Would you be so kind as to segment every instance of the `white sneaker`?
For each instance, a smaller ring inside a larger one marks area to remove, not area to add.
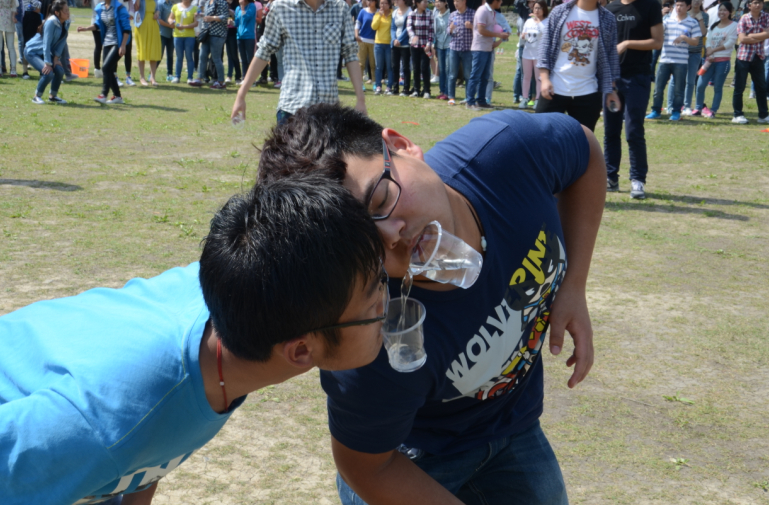
[[[424,99],[430,99],[431,97],[429,93],[424,93],[423,96]]]
[[[635,199],[646,199],[645,192],[645,186],[643,182],[635,180],[631,180],[631,189],[630,196]]]
[[[135,82],[131,79],[130,75],[127,75],[125,79],[125,84],[128,86],[136,86]]]
[[[112,99],[106,101],[108,102],[105,103],[110,104],[123,104],[125,103],[121,96],[119,97],[113,96]]]
[[[409,96],[414,97],[418,97],[419,95],[418,91],[415,91]]]
[[[739,124],[747,124],[750,122],[743,116],[735,116],[731,121],[732,123]]]
[[[519,109],[524,110],[528,108],[527,102],[526,100],[522,100],[518,107]]]
[[[181,80],[177,77],[173,77],[171,81],[172,84],[178,84],[180,81]]]
[[[68,76],[65,76],[64,81],[66,82],[70,82],[79,78],[79,76],[74,74],[72,74]]]
[[[438,83],[439,81],[439,76],[433,75],[430,80],[430,83]]]
[[[36,95],[35,95],[32,100],[33,103],[38,105],[45,104],[45,101],[40,97]]]
[[[769,124],[769,116],[766,117],[757,119],[757,123],[762,124]]]
[[[754,99],[756,98],[755,93],[754,91],[751,91],[748,98],[750,99]]]
[[[683,116],[691,116],[692,114],[692,109],[688,107],[684,109],[681,114]]]
[[[107,97],[104,95],[101,94],[94,98],[94,102],[95,101],[102,104],[106,104],[107,102]]]
[[[97,78],[103,78],[103,71],[100,69],[95,69],[94,72],[94,77]]]
[[[123,83],[116,74],[115,78],[119,87],[123,87],[124,85],[124,83]]]
[[[230,77],[226,77],[224,82],[226,83],[224,84],[228,84],[232,82],[232,79]]]
[[[377,87],[375,90],[374,95],[380,95],[382,94],[382,90],[381,87]]]

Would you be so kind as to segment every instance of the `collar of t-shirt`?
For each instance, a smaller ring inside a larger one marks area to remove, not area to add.
[[[495,11],[490,7],[491,6],[487,3],[483,5],[487,8],[488,11],[493,12]]]

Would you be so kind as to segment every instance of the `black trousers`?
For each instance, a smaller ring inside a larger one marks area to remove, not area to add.
[[[767,86],[765,78],[765,63],[756,54],[750,62],[737,59],[735,62],[735,86],[733,96],[733,103],[734,117],[743,116],[743,94],[746,86],[748,74],[751,76],[755,89],[756,100],[758,109],[758,117],[763,119],[769,117],[769,111],[767,107]]]
[[[97,29],[92,32],[95,44],[93,56],[94,62],[94,66],[97,70],[101,69],[101,57],[103,48],[102,43],[100,31]]]
[[[399,94],[399,88],[400,70],[402,65],[404,77],[404,92],[409,95],[411,86],[410,47],[398,47],[392,46],[392,62],[394,77],[394,85],[392,90],[395,95]]]
[[[118,86],[116,74],[120,57],[119,52],[119,46],[115,45],[103,47],[102,66],[103,76],[102,93],[100,94],[107,96],[111,88],[114,96],[119,97],[121,96],[119,86]]]
[[[240,80],[242,76],[240,61],[238,57],[238,48],[237,31],[234,29],[228,29],[227,37],[225,44],[228,62],[227,77],[232,78],[234,69],[235,75],[236,80]],[[242,70],[244,75],[246,70]]]
[[[424,93],[430,93],[430,59],[425,52],[423,48],[411,47],[412,64],[414,76],[414,90],[416,91],[421,95]]]
[[[537,105],[535,113],[554,112],[566,113],[575,119],[581,124],[594,131],[598,119],[603,108],[603,97],[601,91],[587,95],[572,97],[555,94],[551,100],[547,100],[541,95]]]
[[[131,71],[132,61],[132,41],[133,37],[131,36],[128,40],[125,51],[125,59],[124,61],[125,65],[126,75],[130,75]],[[114,96],[120,96],[119,94]]]

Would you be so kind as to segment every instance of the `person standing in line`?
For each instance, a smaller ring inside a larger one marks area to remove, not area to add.
[[[432,15],[427,9],[427,0],[416,0],[415,9],[409,15],[407,21],[407,28],[413,68],[414,86],[411,97],[417,97],[421,96],[426,99],[430,99],[430,59],[432,54],[434,39],[434,31]]]
[[[639,199],[645,198],[645,188],[648,166],[644,122],[650,94],[652,78],[652,51],[662,47],[664,35],[661,12],[657,0],[619,0],[609,4],[607,8],[616,18],[618,33],[617,51],[620,61],[620,76],[616,81],[617,92],[621,105],[615,112],[605,106],[603,111],[604,129],[604,154],[607,170],[607,191],[614,192],[619,191],[619,173],[622,151],[622,129],[624,124],[629,154],[629,177],[631,181],[631,197]]]
[[[25,58],[34,68],[40,72],[40,78],[32,102],[39,105],[45,103],[42,98],[44,92],[47,86],[51,83],[51,89],[48,102],[60,105],[68,103],[58,96],[58,92],[65,73],[63,66],[60,60],[68,34],[66,26],[70,16],[70,10],[65,0],[55,0],[51,6],[50,15],[46,20],[42,32],[34,36],[25,47]]]
[[[158,0],[157,5],[157,10],[158,16],[157,22],[159,26],[161,45],[161,61],[164,53],[166,54],[167,72],[166,82],[172,82],[174,75],[174,43],[173,30],[176,25],[169,23],[168,19],[171,15],[173,5],[170,0]]]
[[[136,86],[136,84],[131,77],[132,63],[133,33],[132,33],[128,38],[126,45],[124,57],[124,66],[126,75],[125,78],[125,86]],[[133,32],[133,24],[135,16],[135,3],[131,0],[118,0],[126,7],[129,17],[129,23],[131,24]],[[122,87],[124,83],[117,78],[118,87]]]
[[[743,113],[743,95],[749,73],[754,84],[756,100],[758,108],[758,123],[763,124],[769,123],[769,111],[767,107],[767,90],[766,71],[764,63],[766,56],[764,43],[769,37],[769,13],[763,12],[764,0],[751,0],[748,5],[750,13],[743,15],[738,24],[738,38],[739,46],[735,63],[735,87],[733,95],[733,104],[734,116],[731,123],[745,124],[749,122]]]
[[[405,97],[410,94],[411,76],[409,37],[407,27],[407,19],[412,11],[410,6],[411,0],[395,0],[395,8],[392,15],[391,29],[392,49],[392,62],[394,79],[393,84],[393,94]],[[403,73],[403,91],[399,92],[401,69]]]
[[[117,0],[104,0],[96,6],[94,18],[95,23],[87,27],[78,27],[78,32],[98,30],[101,36],[103,49],[102,60],[102,73],[103,77],[102,92],[93,100],[102,104],[124,104],[117,78],[117,70],[119,61],[126,53],[126,48],[131,36],[131,27],[128,9]],[[106,98],[111,89],[113,94],[111,99]]]
[[[229,7],[225,0],[206,0],[201,7],[203,11],[201,33],[200,53],[198,67],[198,78],[192,81],[191,86],[201,87],[203,84],[202,80],[206,74],[209,54],[213,60],[217,75],[210,88],[216,90],[223,90],[227,88],[224,83],[225,75],[222,58],[227,32],[227,21],[229,17]]]
[[[572,0],[553,9],[543,27],[537,62],[541,80],[541,96],[536,109],[537,113],[556,112],[567,113],[593,131],[605,103],[610,109],[621,107],[614,82],[621,76],[617,49],[617,30],[615,16],[595,0]]]
[[[486,94],[490,69],[494,38],[498,37],[505,40],[509,39],[509,33],[497,33],[493,31],[496,21],[496,14],[495,10],[501,6],[502,0],[492,0],[491,3],[486,2],[475,12],[473,39],[471,47],[473,58],[470,79],[467,84],[467,97],[466,108],[474,110],[490,109],[494,107],[486,102]]]
[[[378,7],[378,0],[362,0],[363,7],[358,14],[355,24],[355,36],[359,46],[358,58],[360,62],[362,74],[366,72],[367,64],[369,70],[366,83],[371,84],[376,66],[374,50],[375,38],[375,32],[371,25],[375,13]]]
[[[42,33],[43,17],[40,11],[41,9],[41,4],[38,0],[34,0],[29,4],[27,6],[23,18],[23,29],[22,34],[24,46],[26,50],[26,44],[39,33]],[[23,79],[30,79],[28,72],[29,64],[24,54],[22,55],[23,63]]]
[[[518,38],[516,60],[516,71],[513,83],[514,104],[519,104],[521,100],[522,96],[523,64],[522,56],[525,45],[525,40],[522,36],[523,26],[530,16],[531,10],[534,4],[534,0],[516,0],[515,4],[515,9],[519,16],[517,22],[517,28]],[[549,10],[555,7],[555,5],[550,5]]]
[[[448,100],[448,86],[449,72],[448,65],[450,45],[450,35],[448,31],[450,12],[448,8],[447,0],[435,0],[434,26],[435,38],[435,51],[437,56],[438,68],[438,74],[439,94],[437,98],[441,100]]]
[[[687,47],[697,45],[702,35],[699,22],[687,14],[687,12],[692,0],[676,0],[674,12],[663,19],[664,40],[655,82],[655,87],[652,111],[645,118],[651,120],[660,118],[664,92],[670,77],[673,76],[675,81],[673,106],[670,115],[670,121],[676,121],[680,120],[684,97],[689,55]]]
[[[17,56],[15,46],[14,34],[16,33],[16,13],[18,5],[16,0],[0,0],[0,57],[2,57],[2,51],[3,44],[7,48],[10,66],[9,77],[18,77],[17,70]]]
[[[688,15],[698,21],[700,25],[700,30],[703,35],[696,46],[688,46],[689,56],[687,64],[686,83],[684,94],[683,110],[681,112],[682,116],[691,116],[693,111],[693,99],[695,87],[697,80],[697,73],[701,65],[703,50],[704,36],[707,32],[709,24],[709,16],[702,8],[702,0],[692,0],[691,8],[688,13]],[[667,99],[668,109],[672,108],[675,82],[675,77],[673,77],[668,87],[668,95]]]
[[[540,97],[541,89],[541,82],[537,72],[535,72],[537,53],[542,30],[542,23],[548,15],[548,7],[545,0],[535,0],[532,12],[533,16],[528,19],[525,23],[520,37],[525,39],[522,57],[523,65],[522,99],[518,109],[526,109],[535,106]],[[536,97],[534,102],[529,102],[532,79],[536,82]]]
[[[706,62],[700,71],[701,75],[697,87],[696,108],[691,115],[696,116],[700,115],[712,119],[718,111],[722,99],[723,87],[731,67],[731,54],[738,37],[737,30],[737,23],[733,22],[731,18],[734,7],[729,1],[723,1],[718,5],[717,20],[710,26],[707,37],[706,54]],[[706,88],[712,80],[714,88],[714,96],[710,108],[706,107],[704,103]]]
[[[372,29],[375,30],[375,44],[374,48],[376,65],[375,76],[375,95],[383,94],[381,84],[384,73],[387,72],[387,83],[384,95],[392,95],[393,77],[393,68],[391,58],[391,35],[392,13],[390,7],[390,0],[380,0],[380,5],[379,10],[374,16],[371,25]]]
[[[233,71],[236,84],[241,80],[242,75],[240,62],[238,54],[237,35],[237,28],[235,22],[235,12],[239,5],[239,0],[228,0],[228,4],[231,14],[227,21],[227,33],[225,43],[225,48],[228,60],[227,67],[227,75],[224,80],[224,84],[230,84],[233,80]]]
[[[256,48],[256,26],[259,8],[252,0],[239,0],[239,4],[235,11],[235,21],[237,41],[237,47],[240,54],[242,71],[243,76],[246,73],[251,62]],[[240,72],[238,72],[237,85],[241,84]]]
[[[471,49],[473,37],[473,22],[476,11],[467,7],[467,0],[454,0],[456,10],[450,14],[448,32],[450,36],[450,40],[448,92],[448,105],[455,106],[456,92],[456,86],[460,63],[463,71],[464,81],[469,82],[472,66],[472,54]]]
[[[183,59],[186,59],[187,75],[187,84],[193,83],[193,75],[195,67],[194,56],[194,50],[196,37],[195,33],[195,29],[198,25],[196,14],[197,12],[197,6],[193,4],[192,0],[183,0],[173,6],[171,14],[168,19],[168,22],[174,24],[175,28],[173,32],[174,38],[174,43],[177,56],[175,72],[172,83],[180,83]]]
[[[136,0],[134,7],[139,16],[141,22],[137,21],[138,25],[134,27],[134,37],[137,47],[137,58],[140,77],[140,85],[145,86],[151,85],[156,87],[157,84],[155,76],[158,64],[162,57],[162,49],[159,25],[155,22],[158,18],[158,12],[155,0]],[[150,62],[150,82],[148,83],[145,77],[145,62]]]

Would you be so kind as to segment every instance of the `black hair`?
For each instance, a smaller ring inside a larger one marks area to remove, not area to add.
[[[50,4],[49,11],[50,15],[54,15],[60,12],[68,5],[66,0],[54,0],[51,5]]]
[[[249,193],[232,197],[213,217],[209,234],[204,240],[199,277],[204,298],[210,312],[211,321],[224,346],[241,359],[264,362],[270,359],[274,346],[308,333],[320,327],[336,324],[350,301],[357,281],[368,281],[380,272],[383,250],[376,226],[363,206],[341,185],[320,174],[294,174],[283,179],[256,184]],[[339,344],[339,334],[333,330],[322,332],[330,352]]]
[[[534,3],[542,8],[543,12],[543,19],[547,18],[549,14],[549,10],[548,8],[547,1],[545,0],[536,0]]]
[[[719,8],[720,10],[720,6],[724,6],[729,12],[729,18],[731,21],[734,10],[732,3],[726,0],[722,0],[719,4]],[[717,19],[714,24],[711,25],[710,30],[712,30],[720,23],[720,19]]]
[[[675,0],[675,3],[684,3],[688,6],[691,6],[692,0]]]
[[[258,176],[260,181],[272,178],[281,178],[290,173],[299,172],[319,171],[334,180],[341,181],[345,178],[347,165],[345,157],[350,155],[365,158],[382,154],[382,133],[383,127],[368,117],[353,109],[336,104],[316,104],[299,110],[287,123],[273,128],[264,143],[259,163]]]

